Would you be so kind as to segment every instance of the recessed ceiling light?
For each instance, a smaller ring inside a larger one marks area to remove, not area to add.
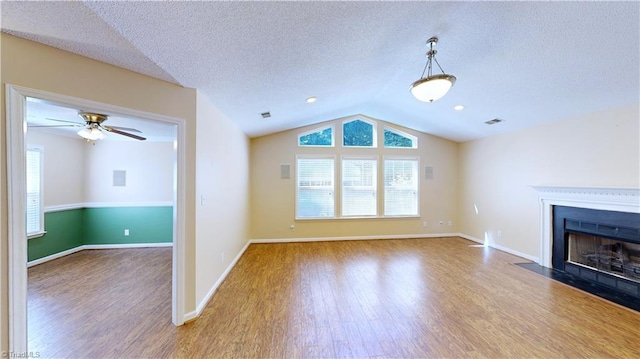
[[[314,96],[307,98],[306,101],[308,103],[313,103],[317,101],[317,98]]]
[[[464,108],[464,106],[462,105],[456,105],[455,107],[454,105],[454,110],[459,111],[463,110]]]

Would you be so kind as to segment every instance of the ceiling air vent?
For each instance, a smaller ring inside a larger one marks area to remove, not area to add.
[[[271,116],[270,112],[265,112],[261,113],[261,115],[263,118],[267,118],[271,117]]]
[[[504,120],[496,118],[485,122],[485,124],[489,125],[493,125],[501,122],[504,122]]]

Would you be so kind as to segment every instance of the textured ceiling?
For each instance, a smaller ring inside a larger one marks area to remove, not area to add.
[[[640,3],[636,2],[36,2],[2,2],[2,31],[199,90],[252,137],[359,113],[457,141],[462,141],[515,130],[566,117],[640,101]],[[418,102],[409,93],[408,86],[420,77],[425,63],[426,40],[433,35],[440,36],[437,58],[445,70],[459,79],[446,97],[432,104]],[[497,117],[506,121],[489,127],[484,122]],[[318,96],[315,104],[304,103],[308,96]],[[259,113],[270,111],[273,117],[264,120]],[[466,106],[462,112],[452,110],[457,103]]]

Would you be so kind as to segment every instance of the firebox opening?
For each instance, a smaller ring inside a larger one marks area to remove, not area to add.
[[[640,283],[640,244],[630,243],[598,236],[575,233],[568,233],[568,262],[584,266],[599,271],[620,277]]]

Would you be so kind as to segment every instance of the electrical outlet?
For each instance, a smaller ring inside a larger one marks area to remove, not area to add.
[[[129,236],[130,234],[130,233],[129,229],[124,229],[124,236]]]
[[[443,226],[444,224],[444,222],[443,221],[439,221],[439,226]]]
[[[426,221],[423,222],[423,226],[424,228],[428,227],[428,222]]]
[[[450,226],[451,227],[453,223],[450,219],[448,222],[448,226]]]
[[[223,251],[221,254],[221,262],[224,263],[224,260],[225,254]]]
[[[290,225],[290,230],[294,230],[295,229],[295,225],[293,224]]]

